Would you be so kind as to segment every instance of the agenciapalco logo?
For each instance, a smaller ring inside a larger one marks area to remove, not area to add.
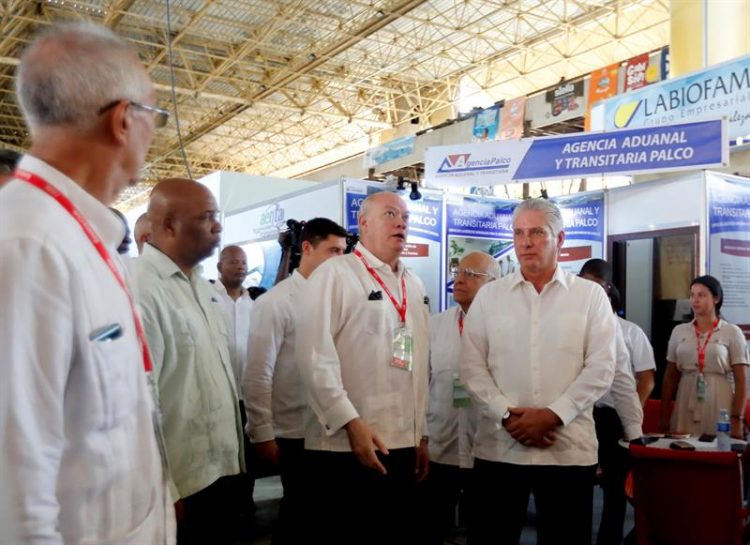
[[[452,154],[445,156],[437,172],[444,174],[452,173],[450,174],[490,170],[495,171],[506,171],[509,167],[512,160],[508,157],[500,157],[494,156],[471,160],[471,153],[464,153],[462,154]]]

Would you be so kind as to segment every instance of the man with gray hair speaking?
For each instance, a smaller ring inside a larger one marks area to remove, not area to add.
[[[468,544],[518,544],[531,492],[536,502],[538,544],[561,543],[583,545],[591,544],[593,483],[597,459],[597,445],[592,414],[593,404],[608,390],[613,378],[615,363],[615,321],[604,291],[594,284],[563,271],[556,260],[565,238],[560,209],[542,198],[522,202],[513,214],[513,235],[520,271],[485,286],[477,295],[466,318],[463,333],[460,369],[461,380],[478,406],[480,417],[474,445],[474,512],[469,522]]]
[[[152,364],[139,318],[125,279],[127,273],[115,250],[125,234],[123,224],[106,208],[123,189],[136,182],[156,127],[163,126],[169,113],[156,107],[153,86],[135,51],[106,28],[87,24],[53,26],[30,45],[22,57],[16,79],[18,100],[32,136],[30,152],[22,158],[12,180],[0,189],[0,299],[3,303],[0,319],[0,433],[0,543],[51,545],[95,543],[160,545],[174,542],[174,515],[166,484],[154,423],[158,421],[146,381]]]

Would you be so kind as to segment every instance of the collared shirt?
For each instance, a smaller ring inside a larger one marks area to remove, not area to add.
[[[248,349],[249,359],[242,383],[245,394],[247,415],[247,429],[250,440],[256,443],[272,440],[276,437],[300,439],[304,437],[304,424],[306,405],[301,386],[301,380],[295,357],[295,324],[300,298],[304,292],[306,280],[296,269],[291,276],[282,281],[256,301],[251,318],[256,325],[250,336]]]
[[[232,299],[221,281],[217,280],[213,285],[219,297],[218,305],[225,320],[229,337],[229,352],[239,399],[244,401],[241,384],[248,358],[248,342],[251,326],[251,315],[254,302],[250,297],[247,290],[243,288],[240,297],[236,300]]]
[[[305,447],[314,450],[351,451],[344,424],[359,416],[371,427],[389,449],[416,447],[424,434],[428,383],[429,314],[422,282],[399,263],[396,273],[359,243],[358,248],[398,301],[402,301],[401,278],[404,274],[408,301],[406,323],[413,340],[413,368],[411,372],[392,366],[394,332],[399,326],[399,316],[388,296],[355,254],[331,258],[318,267],[308,280],[298,329],[297,358],[310,405],[315,414],[307,419]]]
[[[615,319],[605,293],[598,285],[558,269],[540,293],[518,272],[483,286],[475,298],[465,320],[461,356],[461,380],[479,405],[480,419],[474,445],[475,456],[486,460],[520,464],[551,465],[594,465],[597,460],[597,445],[591,407],[607,390],[612,382],[615,363]],[[564,424],[556,430],[556,442],[545,449],[524,446],[514,440],[501,424],[503,415],[509,407],[551,408]]]
[[[454,397],[461,397],[462,386],[455,386],[458,381],[461,336],[459,330],[459,318],[463,316],[463,311],[457,306],[432,317],[431,323],[429,402],[427,417],[430,460],[439,463],[469,468],[473,467],[472,445],[477,422],[477,412],[474,404],[469,400],[468,406],[454,407]]]
[[[131,308],[126,295],[77,222],[52,197],[27,183],[13,179],[0,190],[0,292],[3,313],[0,319],[0,435],[3,439],[0,460],[0,544],[120,543],[124,535],[133,543],[155,543],[174,542],[174,517],[153,427],[153,403],[149,393]],[[123,225],[108,209],[69,178],[43,161],[28,155],[21,159],[20,167],[38,175],[66,195],[91,225],[121,270],[125,271],[115,251],[124,234]],[[121,327],[109,342],[89,340],[91,332],[110,325]]]
[[[618,316],[617,319],[622,331],[626,347],[628,351],[633,372],[636,373],[656,369],[656,367],[653,349],[648,338],[643,330],[636,324]]]
[[[630,440],[642,436],[643,411],[638,394],[629,352],[626,345],[623,331],[617,319],[616,324],[616,363],[613,381],[609,390],[595,405],[615,408],[623,427],[624,438]]]
[[[211,297],[216,298],[215,289],[195,271],[187,277],[172,260],[151,244],[146,244],[136,263],[136,271],[139,287],[139,302],[152,355],[172,480],[178,498],[186,497],[205,488],[221,477],[239,473],[244,466],[242,433],[239,406],[228,350],[228,341],[224,321]]]

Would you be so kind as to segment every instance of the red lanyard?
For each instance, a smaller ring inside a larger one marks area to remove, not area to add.
[[[464,327],[464,315],[463,311],[459,311],[458,323],[458,327],[460,336],[462,336],[463,331]]]
[[[152,364],[142,324],[135,307],[133,299],[121,274],[100,238],[73,203],[55,187],[42,178],[25,170],[18,169],[13,173],[15,177],[31,184],[46,193],[53,198],[75,219],[110,270],[118,283],[128,297],[135,325],[136,332],[143,357],[143,366],[147,373],[152,372]]]
[[[372,267],[361,252],[355,248],[354,253],[362,262],[369,273],[380,285],[389,297],[400,318],[401,323],[405,324],[406,320],[407,306],[407,301],[405,281],[405,271],[402,275],[401,280],[402,304],[399,303],[376,271]]]
[[[699,333],[697,322],[694,323],[694,328],[696,339],[698,360],[699,372],[702,373],[703,371],[705,360],[705,351],[708,344],[719,322],[719,317],[713,323],[710,330],[707,335],[707,337],[702,346],[700,342],[700,331]]]

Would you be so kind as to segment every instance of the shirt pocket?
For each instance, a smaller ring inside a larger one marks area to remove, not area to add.
[[[393,392],[367,396],[364,401],[363,412],[365,422],[377,433],[402,432],[405,427],[405,412],[403,396],[397,392]]]
[[[367,333],[378,336],[385,336],[390,328],[389,325],[388,307],[385,305],[391,303],[384,300],[368,300],[360,309],[360,319],[364,329]]]
[[[138,378],[137,373],[144,372],[142,356],[139,350],[133,350],[132,339],[122,338],[111,341],[92,341],[92,363],[98,378],[102,397],[104,427],[108,429],[116,427],[125,419],[131,416],[135,408],[138,388],[137,382]]]
[[[551,328],[552,340],[551,346],[559,356],[567,358],[573,358],[582,361],[585,342],[584,337],[585,325],[581,316],[576,314],[562,314],[556,322],[555,327]],[[589,341],[595,341],[595,339],[589,339]]]

